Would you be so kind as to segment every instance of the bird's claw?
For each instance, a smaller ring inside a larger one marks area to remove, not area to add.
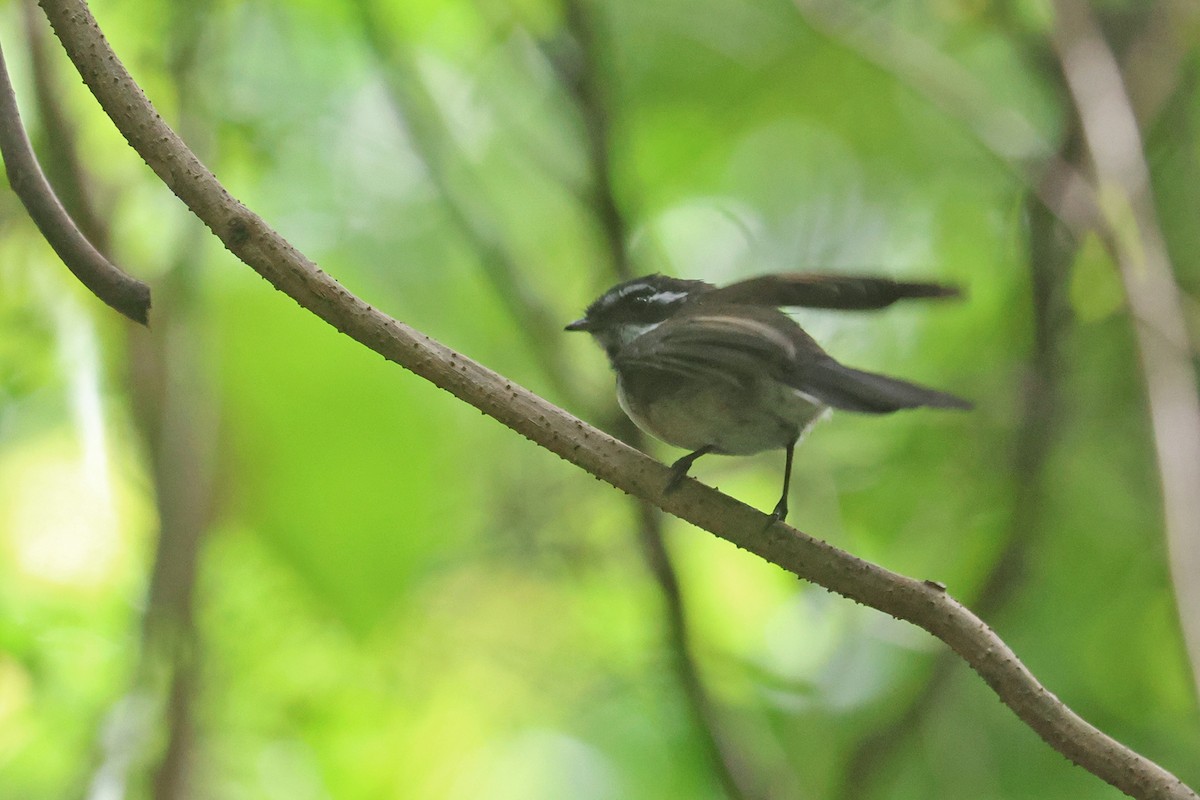
[[[687,475],[689,464],[685,464],[681,470],[680,465],[677,461],[672,467],[670,476],[664,490],[664,494],[670,494],[679,488],[683,480]]]

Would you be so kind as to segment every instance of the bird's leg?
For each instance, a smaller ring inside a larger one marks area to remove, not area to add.
[[[664,490],[668,494],[676,490],[683,479],[687,474],[692,464],[700,457],[711,452],[715,449],[713,445],[705,445],[697,450],[676,460],[671,466],[671,476]]]
[[[782,521],[786,518],[788,511],[788,500],[790,483],[793,464],[794,451],[796,444],[796,440],[792,440],[786,447],[786,453],[785,472],[782,493],[780,498],[771,515],[772,523]]]

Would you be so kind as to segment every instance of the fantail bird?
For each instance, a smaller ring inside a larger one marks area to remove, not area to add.
[[[666,492],[676,488],[697,458],[706,454],[747,455],[778,448],[786,449],[786,460],[782,494],[772,513],[773,520],[785,519],[795,445],[808,428],[831,407],[875,415],[916,407],[970,409],[972,404],[953,395],[886,376],[844,366],[827,354],[781,307],[863,310],[884,308],[901,299],[957,297],[958,289],[934,283],[894,281],[882,278],[797,274],[765,275],[718,288],[704,281],[678,279],[656,274],[619,283],[597,298],[566,331],[587,331],[603,347],[616,374],[618,398],[622,409],[642,430],[667,443],[692,451],[673,463]]]

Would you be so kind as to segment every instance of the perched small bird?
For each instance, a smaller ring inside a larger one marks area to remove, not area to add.
[[[618,398],[623,410],[644,432],[691,452],[674,462],[667,492],[674,490],[697,459],[705,454],[746,455],[780,447],[787,452],[782,494],[771,515],[776,521],[786,518],[795,443],[829,407],[877,415],[915,407],[970,409],[971,403],[949,394],[886,376],[844,366],[827,354],[781,307],[863,310],[884,308],[901,299],[957,297],[957,289],[935,283],[894,281],[880,278],[798,274],[763,275],[719,288],[704,281],[678,279],[656,274],[619,283],[589,305],[583,317],[565,327],[567,331],[587,331],[603,347],[616,374]]]

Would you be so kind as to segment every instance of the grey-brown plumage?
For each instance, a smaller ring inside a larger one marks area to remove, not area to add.
[[[617,375],[618,397],[624,410],[639,427],[659,439],[692,452],[675,462],[668,491],[676,486],[696,459],[707,453],[746,455],[770,449],[786,449],[787,457],[783,493],[772,515],[777,519],[785,518],[794,446],[804,431],[830,408],[877,414],[918,407],[969,409],[972,404],[950,394],[891,377],[846,367],[830,357],[779,305],[858,310],[883,308],[901,299],[956,297],[958,290],[935,283],[899,282],[879,278],[811,275],[767,275],[718,288],[708,283],[652,275],[618,284],[590,305],[584,316],[566,329],[589,332],[605,350]]]

